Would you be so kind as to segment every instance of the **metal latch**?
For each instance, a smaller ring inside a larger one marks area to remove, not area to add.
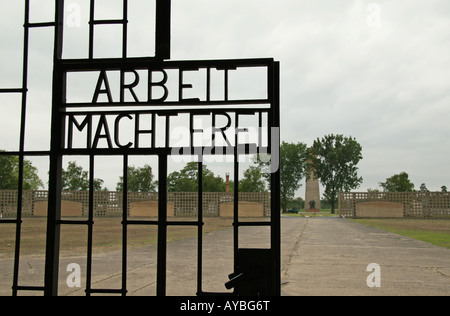
[[[238,258],[237,271],[229,275],[229,281],[224,284],[227,289],[234,289],[234,294],[240,296],[268,296],[275,295],[274,290],[274,281],[273,271],[271,263],[272,253],[270,249],[238,249]]]

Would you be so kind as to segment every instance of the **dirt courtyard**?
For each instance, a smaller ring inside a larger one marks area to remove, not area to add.
[[[398,295],[403,296],[416,295],[423,296],[450,295],[450,250],[424,242],[338,218],[296,218],[282,217],[281,263],[282,271],[282,296],[373,296]],[[167,295],[178,296],[195,296],[197,279],[197,241],[194,228],[182,227],[170,227],[168,234],[172,240],[168,242],[167,255]],[[202,279],[202,291],[227,292],[224,285],[233,269],[233,231],[230,220],[215,222],[205,223],[202,257],[203,262]],[[135,232],[129,231],[129,247],[127,263],[127,296],[154,296],[156,292],[156,257],[157,249],[154,238],[154,228],[138,226]],[[61,248],[62,252],[59,270],[59,295],[85,295],[86,267],[85,227],[74,227],[72,231],[62,231]],[[115,236],[109,235],[121,231],[120,220],[106,223],[104,239],[97,236],[94,228],[94,244],[92,270],[92,288],[120,288],[122,284],[121,243]],[[43,252],[35,251],[23,240],[19,278],[19,285],[43,286],[44,259]],[[269,227],[245,227],[240,231],[239,246],[243,248],[263,248],[270,244]],[[0,295],[11,296],[14,246],[6,246],[7,253],[2,252],[0,259]],[[66,284],[70,273],[67,268],[72,262],[81,266],[81,288],[71,288]],[[380,267],[380,287],[370,288],[367,282],[371,272],[366,270],[373,262]],[[20,291],[19,295],[32,295],[41,294]],[[45,242],[36,239],[34,243],[44,246]],[[30,230],[43,228],[30,226]]]

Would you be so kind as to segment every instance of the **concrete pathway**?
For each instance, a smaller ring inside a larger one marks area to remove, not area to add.
[[[424,296],[450,295],[450,250],[388,232],[354,223],[348,220],[336,218],[316,218],[312,219],[283,219],[283,262],[282,287],[283,295],[293,295],[297,296],[314,295],[335,296],[333,295],[354,296],[400,295],[405,296],[415,295]],[[376,263],[380,266],[381,287],[370,288],[367,284],[367,279],[370,275],[370,281],[377,281],[372,279],[375,270],[366,271],[370,263]]]

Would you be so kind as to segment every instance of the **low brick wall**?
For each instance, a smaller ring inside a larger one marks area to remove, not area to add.
[[[61,203],[61,216],[64,217],[82,217],[83,215],[83,206],[81,202],[67,201],[63,200]],[[46,217],[48,212],[48,201],[39,201],[34,204],[33,216],[42,217]]]
[[[132,217],[158,217],[158,201],[141,201],[143,202],[138,202],[130,203],[130,207],[129,216]],[[167,202],[167,216],[170,217],[175,217],[174,204],[173,202],[169,202],[168,204]]]
[[[401,203],[382,201],[376,201],[374,202],[370,202],[358,203],[356,206],[356,217],[359,218],[404,218],[404,211],[403,206]]]
[[[450,218],[450,192],[422,192],[341,192],[339,195],[339,215],[342,217],[391,217],[393,218],[400,217],[401,212],[405,218]]]
[[[167,192],[167,209],[169,217],[198,217],[198,192]],[[123,192],[105,191],[94,191],[92,208],[94,217],[121,217],[123,212]],[[133,217],[157,217],[158,211],[158,192],[129,192],[127,196],[127,215]],[[210,217],[227,216],[233,217],[233,207],[234,193],[216,192],[204,192],[202,199],[203,216]],[[270,192],[251,193],[239,192],[240,217],[253,217],[270,216]],[[62,191],[61,196],[63,217],[89,217],[89,191]],[[21,207],[22,206],[22,217],[41,216],[47,216],[48,198],[48,191],[23,191]],[[0,190],[0,213],[3,218],[13,218],[17,217],[18,195],[17,191]]]
[[[243,201],[238,204],[239,217],[264,217],[264,206],[262,203],[254,202]],[[225,203],[220,203],[219,210],[220,217],[233,217],[234,213],[234,202],[223,202]]]

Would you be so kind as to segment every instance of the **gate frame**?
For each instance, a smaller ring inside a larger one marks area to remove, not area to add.
[[[98,293],[127,295],[127,225],[154,225],[158,227],[157,271],[157,285],[156,294],[163,297],[166,293],[167,227],[172,226],[194,226],[198,227],[197,286],[197,295],[218,295],[222,293],[207,293],[202,290],[203,201],[202,154],[198,154],[198,218],[197,222],[167,221],[167,174],[168,158],[171,154],[170,148],[134,149],[129,148],[111,149],[65,149],[66,129],[65,123],[67,74],[70,69],[89,70],[124,69],[131,66],[137,67],[150,64],[159,65],[163,70],[165,66],[220,65],[241,65],[245,67],[251,65],[267,66],[268,74],[267,101],[270,105],[270,109],[251,109],[255,114],[259,111],[268,113],[267,121],[269,140],[267,153],[272,154],[272,160],[279,162],[280,128],[279,104],[280,64],[272,59],[220,60],[206,61],[166,61],[170,56],[171,0],[156,0],[156,17],[155,56],[143,58],[127,58],[127,24],[128,0],[123,0],[123,20],[94,20],[95,3],[91,0],[89,44],[89,58],[81,60],[66,60],[62,58],[64,17],[64,0],[55,0],[55,22],[29,23],[30,0],[25,0],[25,12],[23,63],[23,74],[22,87],[17,89],[0,89],[0,93],[22,93],[22,105],[19,152],[0,152],[0,156],[19,156],[19,173],[17,215],[16,219],[0,219],[0,224],[16,224],[16,238],[13,281],[13,296],[18,295],[18,291],[43,291],[45,296],[56,296],[58,292],[60,233],[62,225],[87,225],[88,229],[86,295]],[[123,192],[127,192],[128,168],[128,155],[158,156],[159,177],[158,200],[158,221],[129,220],[127,216],[127,194],[123,194],[122,269],[122,289],[91,289],[92,245],[94,218],[93,210],[94,196],[94,180],[95,156],[123,156]],[[25,156],[49,156],[50,167],[49,178],[49,200],[48,207],[44,286],[23,286],[18,284],[22,214],[23,174]],[[27,100],[29,29],[36,27],[54,27],[54,44],[50,151],[25,151],[25,125]],[[280,202],[280,172],[278,167],[271,174],[271,222],[240,222],[238,202],[239,156],[253,153],[250,148],[245,148],[244,152],[239,152],[234,146],[234,219],[233,223],[234,267],[236,272],[237,266],[239,227],[250,226],[269,226],[271,230],[270,243],[272,267],[273,295],[281,295]],[[61,218],[62,165],[63,156],[76,155],[89,156],[89,215],[87,220],[65,220]],[[94,59],[94,27],[100,24],[121,24],[123,28],[122,49],[122,58]],[[249,109],[222,109],[207,110],[211,113],[244,111]],[[196,113],[201,110],[178,110],[178,113]]]

